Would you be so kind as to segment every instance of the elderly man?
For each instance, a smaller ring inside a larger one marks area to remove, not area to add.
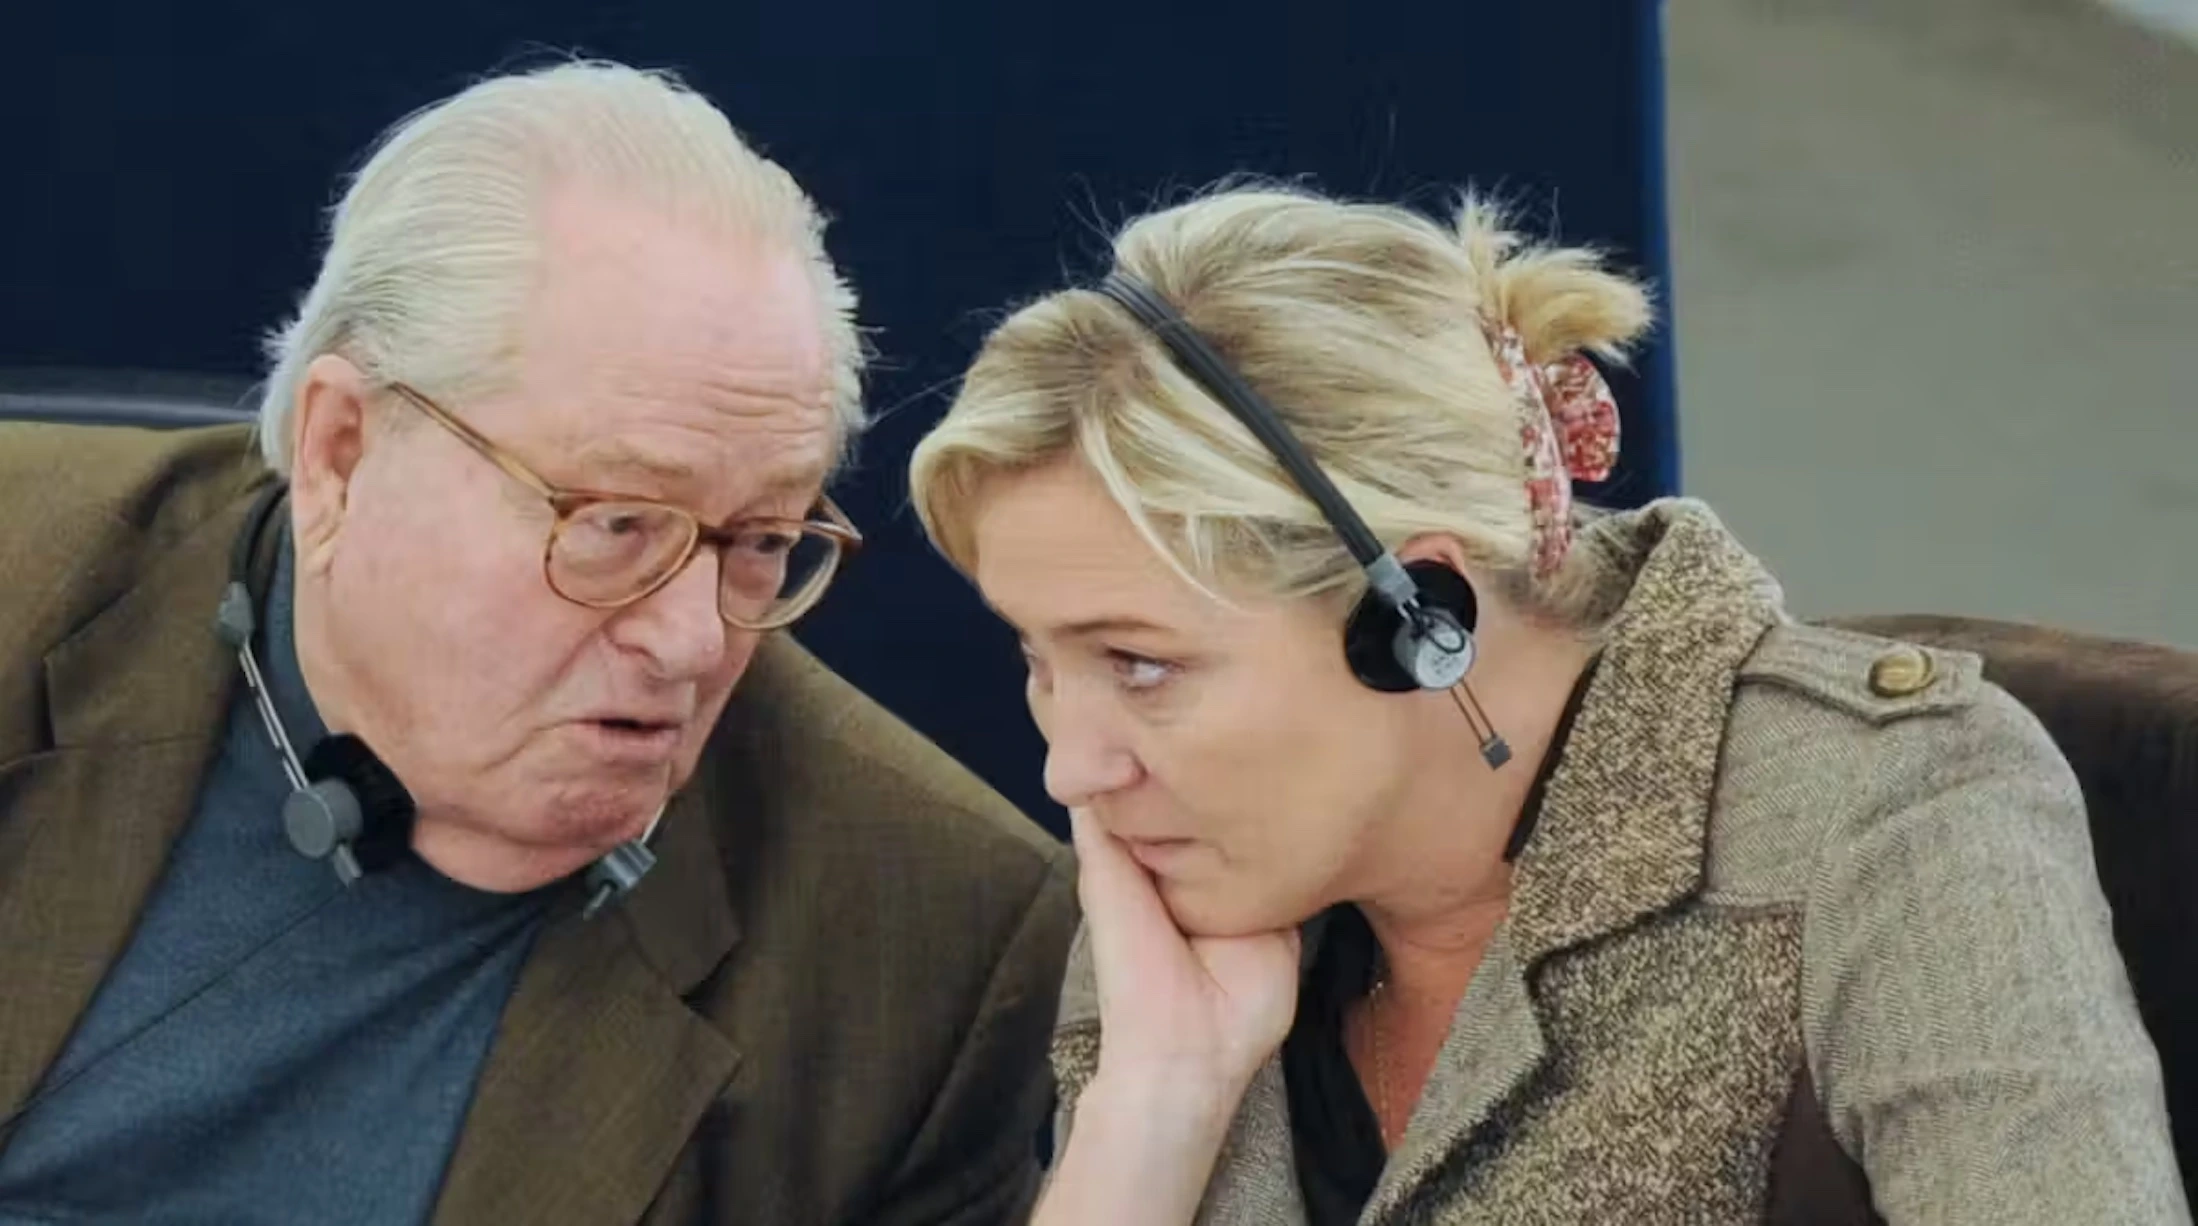
[[[1036,1182],[1034,1143],[1051,1098],[1044,1053],[1075,909],[1064,853],[1001,800],[780,635],[819,595],[860,537],[821,492],[859,422],[857,337],[812,204],[781,169],[751,152],[712,106],[667,79],[611,65],[573,64],[483,83],[404,122],[381,144],[336,209],[326,261],[293,322],[276,336],[257,446],[242,427],[173,434],[16,425],[0,437],[0,1222],[973,1223],[1017,1216]]]

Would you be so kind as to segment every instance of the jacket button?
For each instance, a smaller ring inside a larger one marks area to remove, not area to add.
[[[1935,678],[1935,666],[1929,654],[1916,647],[1900,646],[1887,652],[1874,661],[1870,669],[1868,683],[1871,690],[1880,697],[1895,698],[1910,696],[1927,688]]]

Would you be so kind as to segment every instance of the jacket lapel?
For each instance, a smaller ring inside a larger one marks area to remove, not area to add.
[[[223,730],[237,674],[233,658],[212,630],[213,613],[228,572],[228,554],[248,501],[241,495],[171,541],[148,543],[150,562],[132,585],[43,659],[53,747],[0,767],[0,978],[9,985],[0,1000],[0,1119],[20,1108],[56,1055],[127,941],[172,845],[194,808],[201,776]]]
[[[1483,1137],[1500,1108],[1538,1074],[1552,1054],[1533,987],[1539,967],[1566,951],[1603,939],[1683,902],[1699,891],[1723,734],[1738,671],[1778,615],[1770,579],[1704,507],[1673,501],[1599,524],[1577,547],[1596,551],[1607,623],[1601,665],[1589,683],[1567,745],[1546,787],[1540,817],[1516,867],[1510,910],[1461,1001],[1404,1140],[1389,1162],[1362,1221],[1388,1221],[1447,1164]]]
[[[1478,1132],[1494,1112],[1539,1070],[1547,1053],[1543,1030],[1505,933],[1499,932],[1487,951],[1461,1002],[1405,1135],[1384,1169],[1361,1221],[1380,1222],[1395,1212]]]
[[[708,1108],[727,1089],[741,1058],[732,1040],[690,1010],[682,998],[721,964],[739,936],[713,831],[708,782],[700,778],[667,811],[656,846],[658,862],[632,895],[588,920],[580,917],[575,896],[542,932],[502,1020],[444,1184],[433,1222],[626,1223],[639,1220]]]
[[[1695,504],[1675,502],[1606,524],[1582,544],[1599,551],[1609,601],[1619,602],[1606,631],[1602,665],[1591,681],[1562,758],[1545,791],[1542,814],[1515,874],[1510,921],[1521,965],[1529,970],[1554,953],[1610,934],[1693,895],[1700,886],[1724,731],[1739,670],[1776,618],[1775,590],[1768,577],[1706,509]]]

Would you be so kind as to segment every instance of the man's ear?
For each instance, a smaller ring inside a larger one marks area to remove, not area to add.
[[[367,446],[366,413],[370,382],[359,368],[341,355],[323,354],[309,362],[299,386],[291,420],[291,509],[299,567],[308,573],[319,573],[329,564],[344,520],[352,478]]]

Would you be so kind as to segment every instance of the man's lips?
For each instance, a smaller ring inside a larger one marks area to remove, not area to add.
[[[684,719],[624,714],[608,714],[577,721],[573,726],[596,755],[613,761],[646,763],[667,759],[675,753],[683,740],[687,724]]]

